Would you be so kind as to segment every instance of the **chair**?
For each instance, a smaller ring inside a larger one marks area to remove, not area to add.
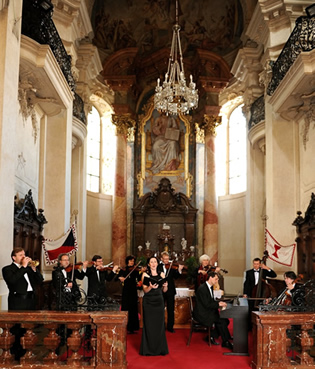
[[[194,303],[192,295],[187,298],[189,299],[190,311],[190,316],[191,320],[189,337],[188,339],[187,346],[189,346],[191,341],[192,334],[193,332],[202,331],[207,331],[208,335],[208,343],[211,348],[211,331],[212,327],[210,327],[203,325],[196,320],[193,316]]]

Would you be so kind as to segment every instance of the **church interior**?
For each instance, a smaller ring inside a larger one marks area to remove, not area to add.
[[[304,282],[314,278],[315,222],[315,144],[314,86],[315,60],[315,5],[312,0],[30,0],[17,1],[0,0],[0,185],[0,207],[4,213],[0,222],[1,246],[1,268],[10,263],[13,246],[23,247],[32,259],[38,259],[46,285],[51,281],[52,266],[45,262],[42,240],[58,240],[74,223],[78,248],[76,254],[76,261],[92,260],[93,255],[101,255],[105,264],[113,262],[124,268],[126,255],[135,255],[139,261],[167,250],[176,262],[198,263],[201,255],[208,254],[212,264],[225,269],[222,288],[227,295],[243,295],[244,271],[251,268],[253,259],[263,256],[268,242],[273,251],[265,263],[278,274],[275,284],[282,285],[284,271],[302,272]],[[175,25],[179,26],[180,47],[174,51],[181,58],[177,68],[185,68],[183,78],[197,102],[174,113],[164,107],[157,94],[160,85],[167,82]],[[8,289],[1,275],[0,282],[1,311],[7,309]],[[189,278],[182,278],[178,287],[190,287]]]

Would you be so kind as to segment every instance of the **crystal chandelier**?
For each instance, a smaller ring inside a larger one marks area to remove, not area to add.
[[[193,81],[192,75],[190,75],[190,82],[188,86],[186,84],[184,69],[182,52],[179,31],[180,33],[180,27],[178,23],[178,0],[176,0],[176,23],[173,27],[173,34],[170,54],[167,72],[165,75],[165,79],[161,87],[160,82],[160,78],[157,79],[157,85],[155,89],[154,106],[158,111],[173,115],[177,115],[179,112],[183,114],[188,114],[191,109],[197,108],[198,104],[198,90],[195,89],[196,85]]]

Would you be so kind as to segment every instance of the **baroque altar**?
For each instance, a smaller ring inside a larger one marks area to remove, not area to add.
[[[176,192],[168,178],[162,178],[159,183],[158,187],[153,191],[142,196],[133,210],[134,224],[134,253],[139,256],[143,256],[148,257],[152,255],[158,256],[164,251],[168,251],[172,259],[183,260],[190,256],[195,256],[196,232],[196,214],[198,210],[192,206],[190,199],[185,194]]]

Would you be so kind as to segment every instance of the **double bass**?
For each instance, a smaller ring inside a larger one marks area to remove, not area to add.
[[[267,280],[263,279],[263,268],[260,267],[258,284],[257,282],[256,286],[253,288],[252,295],[252,299],[255,300],[255,307],[259,306],[259,301],[262,300],[273,298],[275,298],[277,295],[275,288],[269,284]],[[262,259],[261,264],[267,265],[266,264],[266,260],[268,259],[269,255],[267,250],[265,250]]]

